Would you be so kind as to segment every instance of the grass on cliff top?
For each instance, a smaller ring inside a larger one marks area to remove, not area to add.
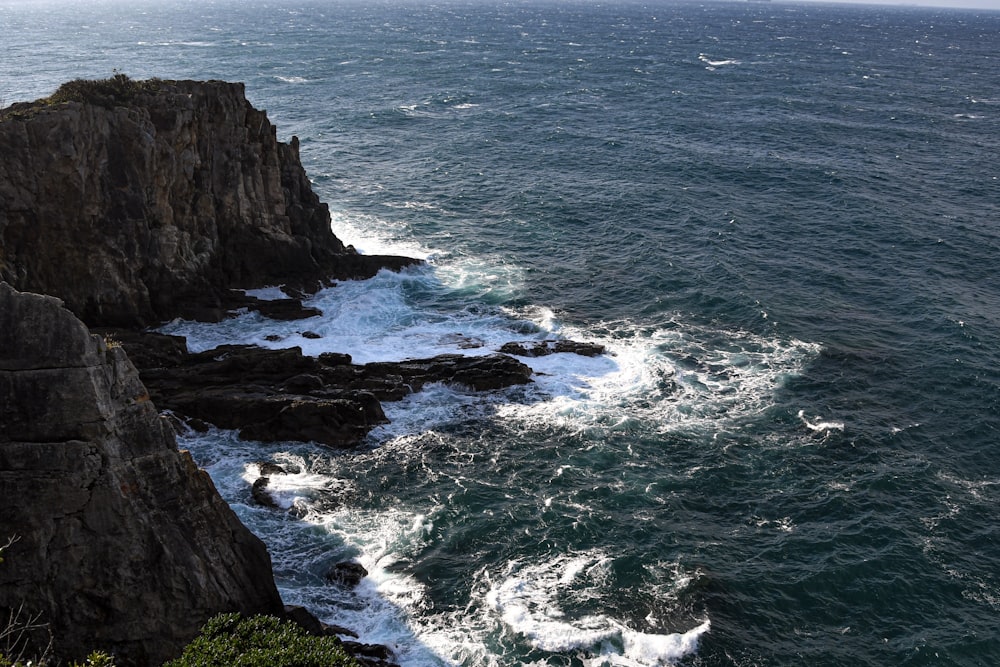
[[[163,80],[156,78],[145,80],[134,80],[122,73],[116,71],[112,78],[92,80],[78,79],[64,83],[49,97],[26,103],[17,103],[0,110],[0,121],[9,118],[27,117],[45,108],[69,102],[79,102],[109,108],[130,105],[140,94],[157,92]]]

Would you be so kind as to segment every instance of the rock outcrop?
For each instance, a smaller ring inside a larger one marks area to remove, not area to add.
[[[359,446],[372,428],[387,421],[380,402],[398,400],[430,383],[460,384],[476,390],[492,390],[531,382],[532,369],[510,356],[498,354],[478,356],[442,355],[427,359],[354,365],[349,355],[326,353],[315,358],[303,355],[299,347],[273,350],[243,345],[229,345],[194,354],[187,353],[183,337],[115,330],[111,335],[127,349],[158,407],[225,428],[238,429],[244,439],[267,441],[311,441],[334,447]]]
[[[270,558],[262,542],[245,528],[219,495],[207,473],[198,469],[187,452],[177,450],[171,427],[158,414],[123,349],[107,345],[53,297],[21,293],[0,282],[0,544],[10,537],[20,538],[5,553],[0,569],[0,609],[24,608],[23,614],[40,613],[40,621],[50,625],[56,658],[77,661],[95,648],[114,652],[119,665],[157,665],[178,654],[211,615],[225,611],[281,614],[283,607],[273,580]]]
[[[0,112],[0,278],[20,290],[55,295],[89,326],[144,327],[178,316],[210,320],[221,319],[231,305],[232,289],[279,284],[312,291],[330,279],[367,278],[382,268],[398,269],[417,262],[410,258],[360,255],[332,234],[328,206],[318,200],[300,163],[297,138],[281,143],[265,112],[252,108],[240,83],[180,81],[134,82],[120,74],[105,82],[70,82],[52,98]]]

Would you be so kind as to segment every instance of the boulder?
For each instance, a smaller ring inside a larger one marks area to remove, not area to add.
[[[370,573],[359,563],[351,561],[338,563],[331,568],[326,576],[328,580],[341,586],[348,588],[354,588],[358,586],[364,578]]]

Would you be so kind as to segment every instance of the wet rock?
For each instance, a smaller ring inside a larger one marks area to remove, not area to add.
[[[281,475],[287,474],[287,472],[283,466],[273,462],[265,461],[267,462],[258,462],[257,465],[260,475],[264,476]]]
[[[366,644],[352,641],[344,640],[342,645],[353,655],[360,658],[373,658],[380,661],[388,661],[392,659],[393,655],[391,651],[388,647],[381,645]]]
[[[351,354],[331,352],[325,352],[318,355],[318,360],[322,366],[339,366],[350,365],[352,362]]]
[[[503,345],[499,351],[505,354],[527,357],[535,357],[544,356],[556,353],[571,353],[589,357],[598,356],[606,353],[606,347],[600,344],[563,340],[546,340],[529,343],[522,343],[510,342]]]
[[[323,389],[324,383],[322,379],[319,375],[308,373],[304,373],[292,377],[285,381],[281,386],[282,390],[286,392],[293,393],[306,394]]]
[[[262,506],[275,508],[280,507],[268,489],[270,478],[266,477],[260,477],[254,481],[251,487],[251,496],[256,503]]]
[[[173,340],[164,341],[159,335],[151,335],[152,351],[143,350],[145,336],[136,334],[122,337],[124,348],[158,365],[141,370],[142,378],[159,407],[224,428],[239,429],[242,438],[265,441],[311,441],[334,447],[352,447],[360,444],[372,428],[387,421],[380,401],[399,400],[429,383],[461,384],[481,392],[531,382],[531,369],[510,356],[497,354],[482,356],[443,355],[428,359],[353,365],[348,355],[326,353],[317,358],[303,355],[300,348],[272,350],[250,346],[224,346],[196,354],[180,353]],[[171,354],[159,351],[165,346]]]
[[[360,563],[350,561],[338,563],[331,568],[325,577],[331,582],[347,588],[356,588],[369,573]]]

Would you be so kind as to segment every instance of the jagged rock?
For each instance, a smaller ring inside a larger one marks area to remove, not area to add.
[[[324,385],[323,379],[316,374],[304,373],[292,377],[287,380],[281,385],[281,389],[286,392],[293,393],[306,394],[323,389]]]
[[[352,358],[350,354],[342,353],[327,352],[319,354],[318,361],[325,366],[333,366],[350,365],[352,362]]]
[[[383,413],[380,419],[369,422],[369,415],[364,406],[352,399],[323,399],[301,398],[283,401],[277,397],[253,404],[264,408],[253,423],[247,418],[239,430],[240,438],[267,442],[297,440],[302,441],[311,441],[336,447],[345,447],[355,445],[363,439],[372,426],[387,421]],[[259,415],[272,406],[281,408],[261,420]],[[377,408],[381,414],[381,406]]]
[[[544,356],[556,353],[572,353],[589,357],[598,356],[606,352],[605,346],[594,343],[589,343],[566,340],[545,340],[534,342],[529,346],[523,343],[510,342],[502,345],[499,351],[504,354],[528,357],[535,357]]]
[[[381,664],[392,659],[392,652],[388,647],[381,645],[366,644],[348,640],[344,640],[341,644],[353,655],[360,658],[373,658],[381,662],[375,664]]]
[[[260,312],[264,316],[272,319],[285,321],[303,319],[322,315],[321,311],[317,308],[304,306],[301,300],[290,298],[286,299],[264,300],[251,297],[241,297],[239,301],[230,306],[243,307]]]
[[[354,588],[358,586],[364,578],[370,573],[359,563],[350,561],[335,564],[327,573],[326,578],[330,581],[346,588]]]
[[[251,487],[251,495],[254,501],[258,504],[267,507],[277,508],[279,505],[268,490],[270,479],[266,475],[255,480]]]
[[[257,466],[260,474],[264,476],[279,475],[288,474],[284,467],[277,463],[265,461],[266,462],[258,462]]]
[[[397,270],[419,262],[409,258],[360,255],[332,234],[328,208],[314,193],[300,161],[298,139],[280,143],[265,112],[256,109],[246,100],[243,84],[214,81],[163,81],[138,87],[123,105],[71,101],[57,104],[37,104],[28,111],[6,115],[0,123],[0,277],[18,289],[57,296],[88,325],[142,328],[177,316],[217,321],[237,307],[255,307],[272,317],[295,318],[317,313],[293,299],[276,303],[236,295],[231,289],[283,284],[289,291],[311,292],[337,278],[368,278],[383,268]]]
[[[118,666],[159,664],[178,655],[211,616],[219,612],[280,613],[282,607],[265,547],[239,520],[218,494],[206,472],[199,470],[187,452],[178,451],[169,423],[160,417],[121,346],[108,347],[53,297],[20,293],[0,282],[0,499],[0,536],[20,536],[5,554],[0,573],[0,610],[24,606],[51,626],[57,661],[81,660],[94,648],[113,652]]]
[[[350,356],[327,352],[316,358],[303,355],[299,347],[273,350],[249,346],[230,345],[195,354],[180,352],[174,337],[124,332],[118,337],[129,353],[149,363],[139,372],[159,407],[226,428],[239,429],[242,438],[265,441],[312,441],[334,447],[351,447],[360,444],[372,428],[387,421],[380,401],[397,400],[434,382],[463,384],[477,390],[491,390],[531,382],[531,369],[524,364],[506,355],[477,356],[443,355],[429,359],[352,365]]]

